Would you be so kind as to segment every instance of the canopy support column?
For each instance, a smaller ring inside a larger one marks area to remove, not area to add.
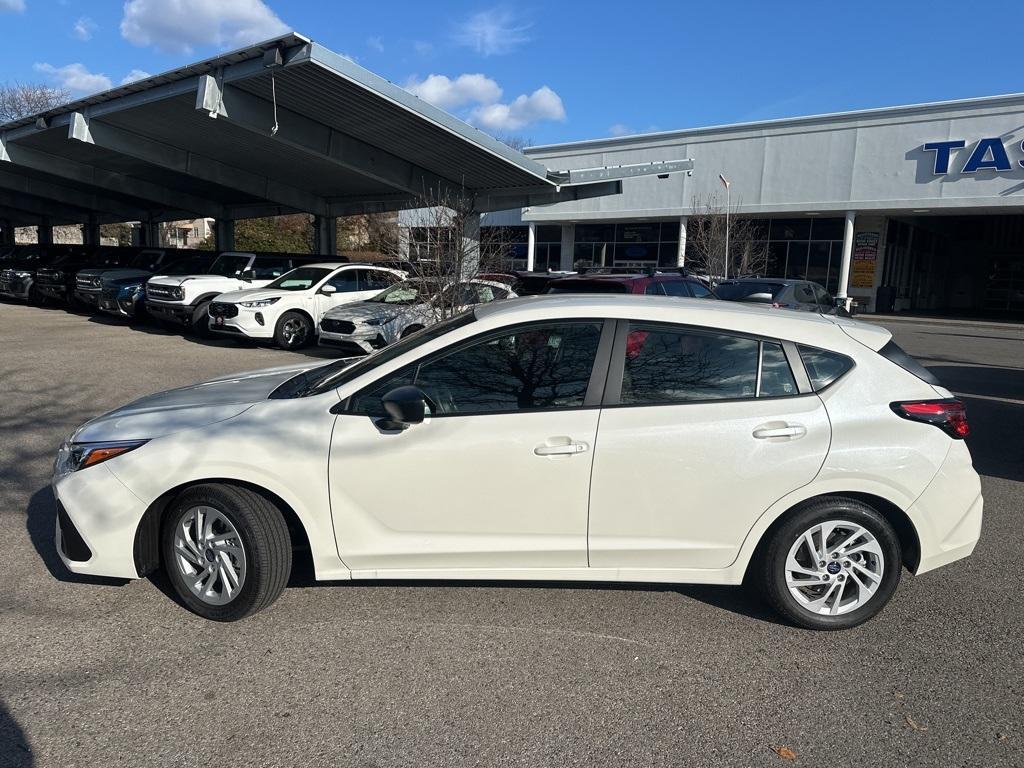
[[[575,238],[575,224],[571,223],[562,224],[561,231],[561,252],[559,269],[562,271],[570,271],[573,269]]]
[[[332,216],[324,216],[318,215],[313,218],[314,238],[314,251],[316,255],[337,256],[337,218]]]
[[[230,219],[216,219],[214,231],[215,241],[215,248],[218,252],[231,251],[235,249],[235,221]]]
[[[836,299],[849,309],[848,284],[850,275],[852,258],[856,213],[855,211],[847,211],[845,217],[844,234],[841,265]]]
[[[534,222],[530,222],[528,228],[527,260],[526,269],[528,271],[534,271],[535,267],[536,239],[536,225]]]
[[[37,241],[39,245],[53,245],[53,228],[48,217],[44,217],[37,228]]]

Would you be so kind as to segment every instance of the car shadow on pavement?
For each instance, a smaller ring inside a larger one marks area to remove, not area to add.
[[[31,495],[26,512],[26,528],[31,542],[53,578],[61,582],[114,586],[124,586],[129,580],[76,574],[68,570],[64,565],[56,548],[55,538],[56,516],[56,506],[50,486],[44,486]]]
[[[1024,443],[1020,439],[1024,426],[1024,369],[978,366],[941,366],[927,366],[948,389],[955,392],[965,403],[970,430],[966,441],[970,449],[975,469],[982,475],[1024,482]]]
[[[0,701],[0,765],[4,768],[29,768],[35,764],[33,753],[27,737],[19,724],[11,715],[1,699]]]

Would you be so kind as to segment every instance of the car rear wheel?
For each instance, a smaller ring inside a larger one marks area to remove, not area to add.
[[[275,341],[282,349],[289,350],[301,349],[309,344],[313,337],[313,329],[310,320],[300,312],[285,312],[278,321],[275,330]]]
[[[191,487],[178,496],[165,515],[162,536],[162,551],[165,570],[177,594],[189,609],[205,618],[217,621],[235,621],[253,614],[273,603],[284,589],[291,572],[292,552],[288,529],[281,512],[265,498],[246,488],[225,484],[205,484]]]
[[[901,574],[902,556],[899,539],[891,524],[873,508],[857,500],[843,497],[829,497],[809,503],[786,519],[775,531],[759,558],[756,576],[768,602],[784,617],[803,628],[825,630],[847,629],[862,624],[881,611],[894,593]]]

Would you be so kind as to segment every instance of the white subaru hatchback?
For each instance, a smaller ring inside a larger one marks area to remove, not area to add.
[[[238,620],[273,603],[289,580],[293,546],[309,547],[317,579],[530,579],[758,585],[778,612],[805,628],[836,629],[854,626],[876,614],[892,596],[903,567],[920,574],[971,554],[980,534],[983,498],[964,438],[967,426],[963,405],[892,342],[888,331],[855,321],[698,300],[650,297],[550,296],[495,302],[421,331],[361,360],[270,369],[152,395],[85,424],[67,439],[56,460],[53,486],[58,504],[57,546],[66,565],[74,572],[135,579],[163,567],[186,606],[211,620]],[[514,493],[497,492],[511,475],[521,479]]]

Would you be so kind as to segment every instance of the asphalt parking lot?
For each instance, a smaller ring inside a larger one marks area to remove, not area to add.
[[[986,496],[986,521],[975,556],[919,578],[906,576],[886,611],[863,627],[840,633],[813,633],[783,625],[739,588],[459,584],[314,584],[301,572],[273,608],[239,624],[221,625],[198,619],[168,597],[160,578],[125,584],[79,580],[64,570],[51,544],[55,514],[48,487],[52,458],[62,438],[84,420],[147,393],[226,373],[288,362],[295,354],[185,338],[57,310],[0,304],[0,766],[175,765],[425,765],[908,766],[1021,766],[1024,762],[1024,612],[1021,601],[1021,514],[1024,498],[1024,328],[892,322],[897,340],[966,400],[973,433],[969,439]]]

